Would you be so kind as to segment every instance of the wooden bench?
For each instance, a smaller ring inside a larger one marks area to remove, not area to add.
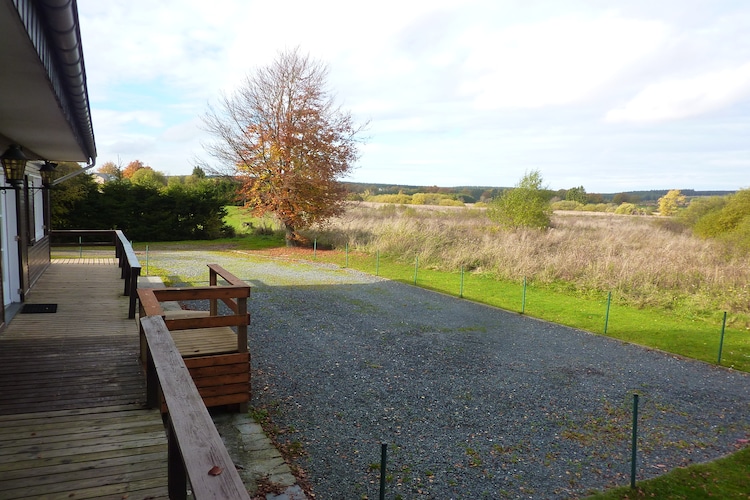
[[[197,287],[150,289],[139,289],[140,317],[161,316],[207,407],[237,405],[242,412],[246,411],[250,395],[250,357],[247,345],[247,329],[250,319],[247,309],[247,300],[250,295],[250,286],[216,264],[209,264],[209,287]],[[209,311],[164,311],[160,303],[167,301],[202,300],[209,300]],[[141,327],[141,360],[145,367],[147,347],[143,331]],[[219,301],[225,304],[233,314],[219,315]],[[218,285],[218,277],[228,284]]]

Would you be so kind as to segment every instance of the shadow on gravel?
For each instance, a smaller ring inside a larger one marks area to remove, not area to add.
[[[381,441],[389,444],[388,498],[562,498],[581,496],[592,489],[629,483],[632,394],[640,394],[639,481],[689,463],[709,460],[733,451],[750,433],[750,379],[748,375],[636,346],[405,285],[373,278],[371,284],[298,286],[268,286],[256,279],[251,304],[252,320],[250,342],[253,365],[253,406],[267,409],[281,432],[278,439],[306,451],[297,464],[306,470],[318,498],[377,498]]]

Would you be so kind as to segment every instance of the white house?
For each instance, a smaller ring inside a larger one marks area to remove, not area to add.
[[[0,157],[4,166],[0,181],[0,270],[2,274],[0,325],[1,330],[49,264],[49,191],[46,187],[54,162],[73,161],[93,166],[97,157],[90,110],[76,0],[0,0],[0,125]]]

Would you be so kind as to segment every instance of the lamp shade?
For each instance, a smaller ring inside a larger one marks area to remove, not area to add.
[[[18,185],[23,181],[25,173],[25,169],[28,159],[21,150],[20,146],[13,144],[12,143],[0,158],[3,166],[6,181],[14,185]]]
[[[52,174],[58,164],[47,161],[46,160],[44,164],[40,169],[40,173],[42,181],[43,186],[50,187],[52,179]]]

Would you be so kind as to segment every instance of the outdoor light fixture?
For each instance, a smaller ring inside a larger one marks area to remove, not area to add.
[[[2,156],[0,156],[6,180],[15,187],[18,187],[23,182],[26,164],[28,159],[21,150],[20,146],[13,144],[11,144]]]
[[[41,175],[42,183],[44,187],[50,187],[52,180],[52,174],[57,166],[58,164],[47,161],[45,161],[43,166],[39,170]]]

